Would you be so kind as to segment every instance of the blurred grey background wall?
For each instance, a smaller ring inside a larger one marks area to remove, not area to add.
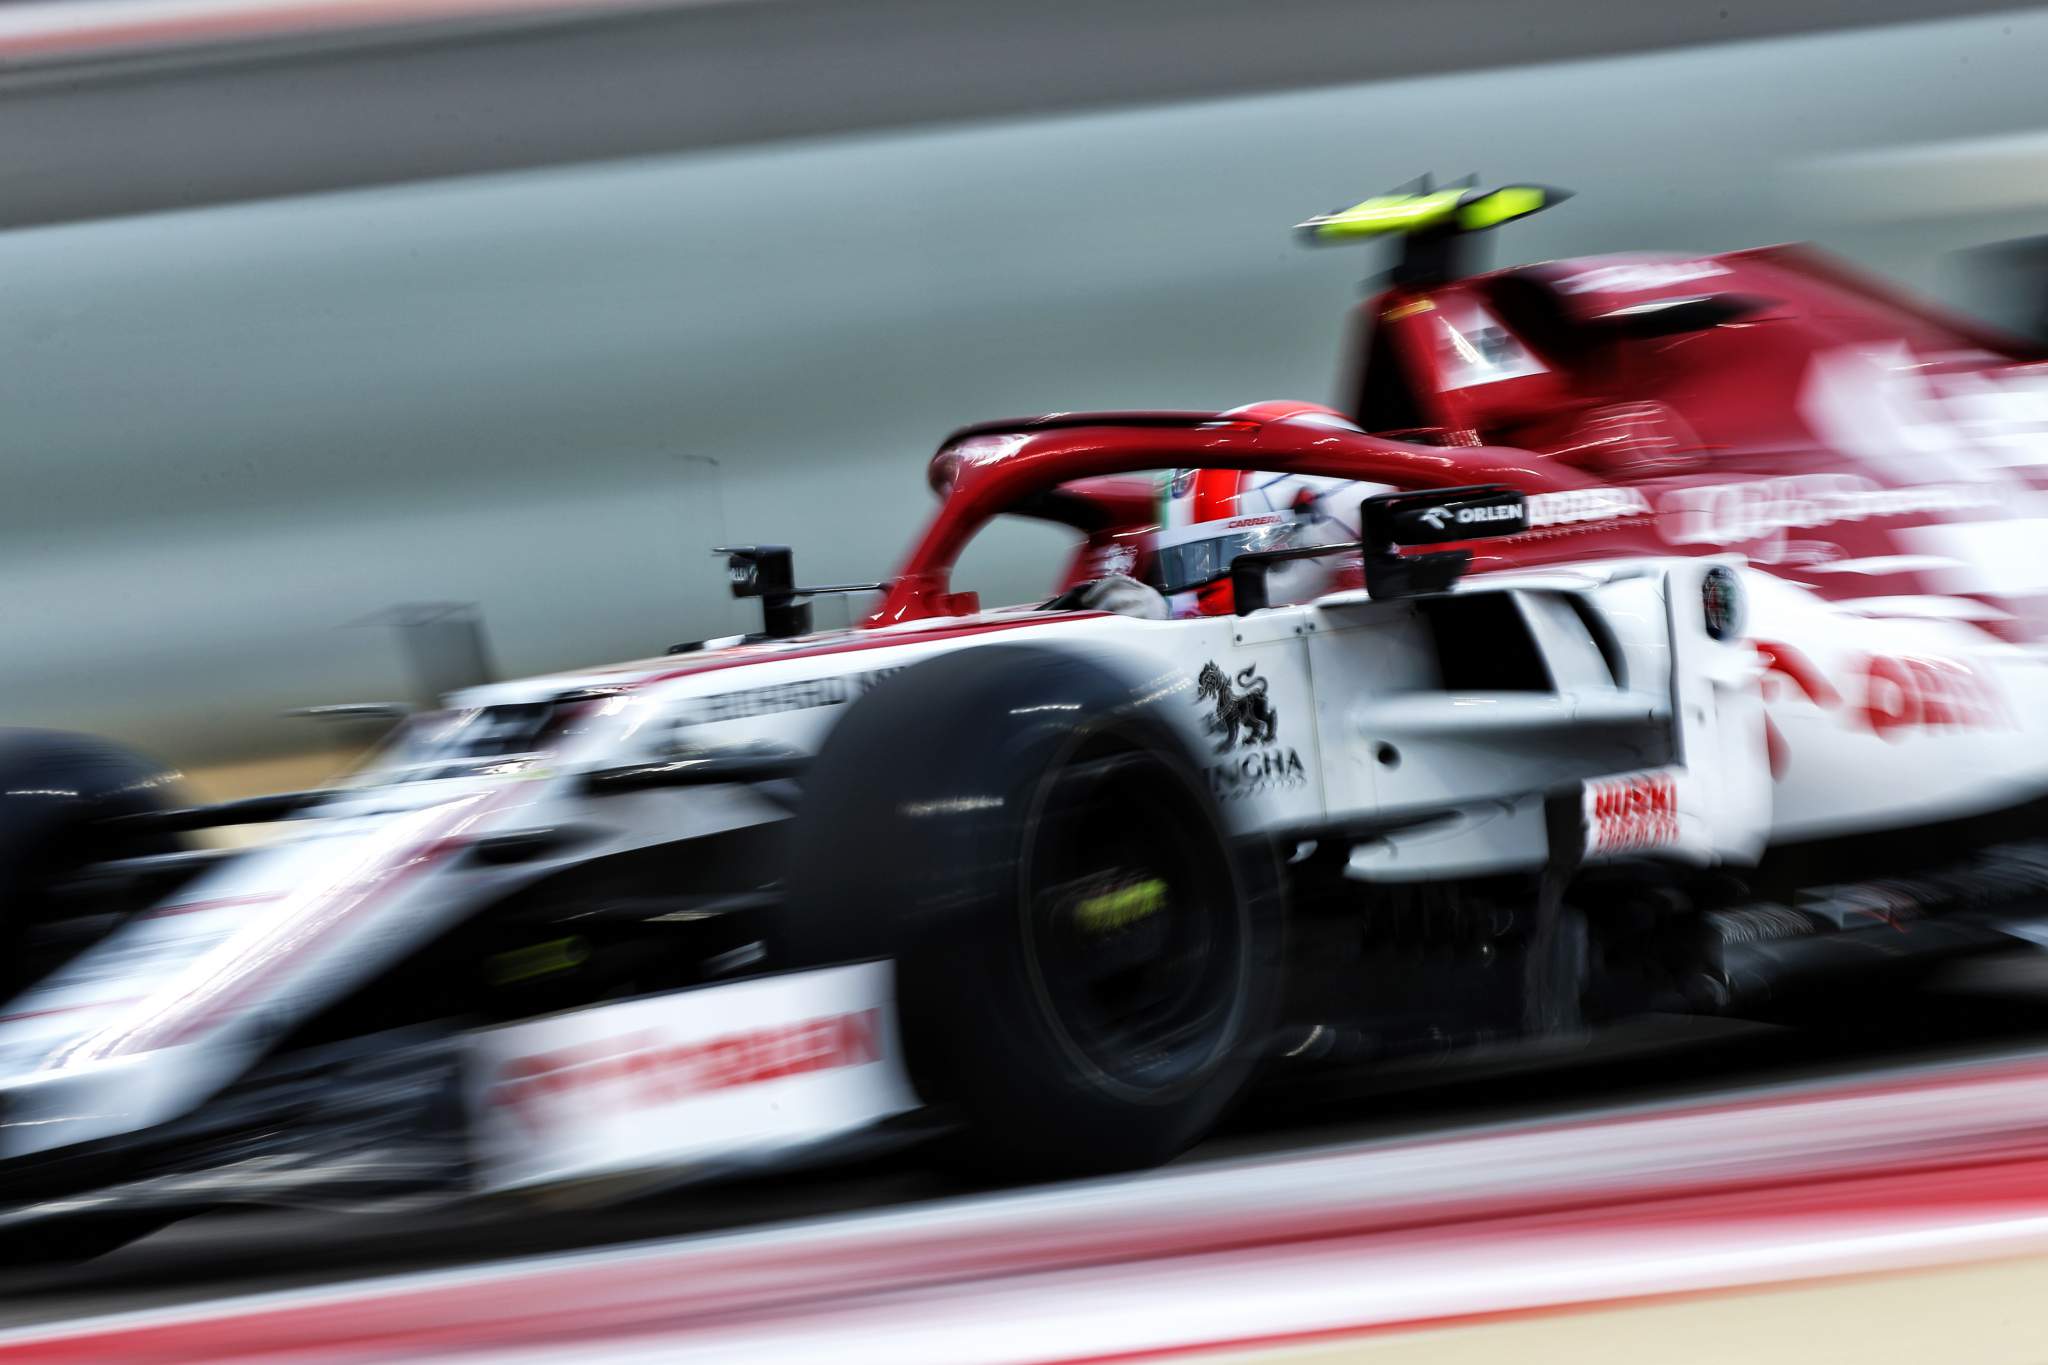
[[[723,537],[790,541],[805,575],[835,581],[886,573],[929,506],[922,466],[945,430],[978,417],[1089,407],[1220,407],[1271,396],[1329,397],[1343,316],[1370,256],[1299,251],[1285,229],[1299,217],[1430,170],[1566,184],[1580,197],[1504,237],[1508,258],[1647,248],[1702,250],[1809,237],[1934,293],[1955,248],[2048,231],[2048,110],[2039,91],[2048,13],[2000,6],[1926,20],[1911,5],[1693,7],[1655,22],[1628,6],[1023,6],[971,29],[929,7],[751,3],[668,14],[208,54],[85,61],[0,75],[8,138],[0,156],[0,510],[0,720],[102,729],[194,764],[311,742],[284,707],[392,696],[405,686],[393,640],[363,620],[399,601],[476,601],[508,673],[626,657],[741,624],[705,547]],[[1049,579],[1057,533],[1027,526],[990,533],[963,575],[993,601],[1029,597]]]

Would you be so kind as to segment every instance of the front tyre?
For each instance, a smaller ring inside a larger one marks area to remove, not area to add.
[[[165,836],[139,838],[108,833],[105,821],[160,810],[175,793],[174,776],[158,763],[103,740],[85,735],[0,727],[0,999],[26,986],[84,943],[66,938],[54,949],[36,944],[36,932],[63,914],[60,884],[92,863],[111,856],[169,851],[177,841]]]
[[[795,961],[894,957],[906,1059],[925,1100],[958,1111],[977,1161],[1012,1174],[1067,1174],[1124,1169],[1165,1161],[1204,1134],[1242,1089],[1272,1029],[1280,988],[1279,884],[1270,855],[1230,839],[1213,797],[1175,730],[1105,667],[1051,650],[992,645],[945,655],[888,680],[863,699],[832,733],[808,779],[781,939]]]

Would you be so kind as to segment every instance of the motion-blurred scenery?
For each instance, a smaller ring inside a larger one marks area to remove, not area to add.
[[[1580,0],[1126,0],[998,6],[883,0],[22,0],[0,7],[0,477],[0,1361],[1151,1361],[1155,1359],[2034,1360],[2048,1214],[2048,130],[2036,96],[2048,8],[1909,0],[1605,7]]]

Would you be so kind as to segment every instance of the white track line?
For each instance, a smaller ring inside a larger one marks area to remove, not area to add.
[[[1677,1239],[1660,1232],[1450,1241],[1436,1246],[1403,1243],[1353,1252],[1295,1248],[1293,1256],[1217,1257],[1193,1265],[1165,1262],[1063,1272],[848,1303],[830,1311],[693,1327],[565,1347],[563,1343],[459,1353],[429,1350],[411,1359],[549,1365],[568,1359],[627,1365],[745,1360],[754,1365],[831,1361],[836,1365],[1043,1365],[1124,1355],[1172,1356],[1237,1347],[1423,1327],[1624,1299],[1664,1297],[2048,1250],[2048,1212],[2010,1219],[1872,1227],[1733,1225]]]
[[[1597,1239],[1639,1234],[1601,1225],[1607,1211],[1680,1201],[1735,1211],[1748,1185],[1796,1197],[1815,1179],[1879,1182],[1924,1169],[1949,1182],[1915,1194],[1916,1219],[1946,1199],[1931,1223],[1901,1222],[1899,1210],[1857,1209],[1856,1256],[1830,1261],[1814,1249],[1818,1235],[1836,1236],[1842,1211],[1825,1208],[1782,1220],[1777,1243],[1751,1240],[1726,1248],[1721,1267],[1740,1269],[1740,1244],[1753,1247],[1749,1276],[1782,1264],[1854,1266],[1885,1238],[1918,1237],[1913,1254],[1932,1254],[1944,1237],[1979,1249],[2037,1235],[2029,1185],[2007,1208],[1986,1207],[1946,1172],[1959,1163],[2032,1162],[2048,1173],[2048,1057],[2035,1055],[1966,1067],[1895,1073],[1566,1121],[1208,1166],[763,1229],[397,1276],[0,1333],[0,1360],[31,1357],[37,1346],[71,1350],[70,1359],[121,1359],[115,1337],[163,1329],[218,1328],[223,1352],[236,1331],[278,1332],[319,1359],[322,1336],[344,1322],[402,1340],[495,1345],[511,1320],[530,1321],[535,1332],[582,1328],[611,1341],[648,1329],[696,1336],[721,1321],[771,1321],[800,1312],[860,1316],[878,1310],[860,1296],[924,1296],[934,1303],[1061,1277],[1080,1283],[1136,1285],[1220,1258],[1302,1254],[1318,1260],[1357,1246],[1374,1281],[1408,1265],[1431,1238],[1484,1231],[1459,1257],[1517,1246],[1512,1229],[1535,1226],[1560,1249],[1596,1258],[1615,1248]],[[1486,1296],[1512,1307],[1512,1267],[1499,1265]],[[1658,1291],[1625,1279],[1615,1293],[1668,1292],[1692,1281],[1669,1272]],[[1679,1220],[1703,1235],[1728,1231],[1695,1207]],[[1231,1297],[1216,1286],[1190,1281],[1176,1297]],[[1342,1299],[1331,1310],[1366,1311],[1362,1301]],[[106,1356],[77,1354],[96,1341]]]

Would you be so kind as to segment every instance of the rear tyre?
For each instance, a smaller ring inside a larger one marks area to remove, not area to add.
[[[920,664],[874,689],[834,730],[810,775],[792,843],[797,855],[780,936],[785,956],[804,963],[893,956],[906,1059],[922,1098],[958,1112],[975,1162],[1009,1174],[1070,1174],[1131,1168],[1167,1160],[1202,1135],[1239,1094],[1271,1033],[1279,995],[1281,917],[1276,872],[1270,854],[1230,839],[1213,796],[1175,731],[1106,668],[1050,650],[991,645]]]

